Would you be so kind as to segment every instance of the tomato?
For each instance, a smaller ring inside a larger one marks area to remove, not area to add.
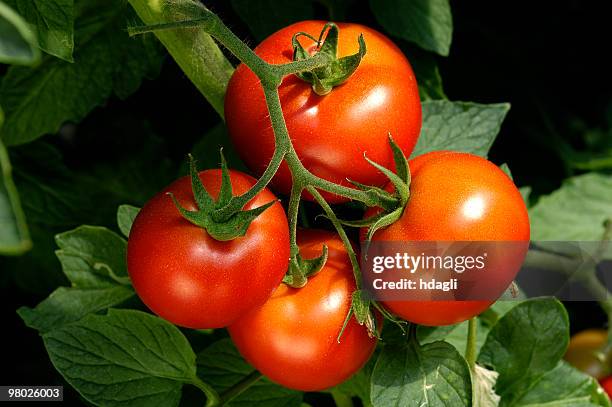
[[[338,48],[338,57],[354,54],[358,49],[358,37],[362,32],[368,50],[356,71],[347,81],[323,97],[314,93],[310,84],[293,75],[286,77],[279,89],[281,103],[288,130],[295,149],[304,166],[318,176],[338,184],[350,186],[346,178],[366,184],[382,186],[386,183],[386,177],[365,161],[363,155],[387,167],[393,165],[392,154],[388,141],[389,132],[408,157],[416,144],[421,125],[421,107],[416,79],[409,62],[400,50],[384,35],[366,26],[346,23],[338,25],[340,29]],[[229,83],[225,99],[225,117],[232,140],[243,160],[252,171],[261,175],[271,158],[274,150],[274,138],[262,88],[256,75],[242,63],[234,73]],[[255,53],[268,62],[277,64],[291,62],[293,54],[291,38],[296,32],[305,32],[318,37],[325,23],[321,21],[304,21],[289,26],[271,35],[255,48]],[[272,187],[280,193],[289,194],[292,180],[287,166],[284,162],[272,182]],[[345,198],[327,194],[326,198],[333,202],[343,202]],[[311,40],[301,40],[302,44],[307,50]]]
[[[225,327],[247,311],[265,302],[281,281],[288,267],[289,251],[289,236],[287,219],[283,208],[278,202],[267,209],[251,223],[245,236],[229,241],[218,241],[209,236],[205,230],[184,219],[167,193],[171,191],[186,210],[197,210],[189,176],[179,179],[151,199],[140,211],[133,224],[128,241],[127,258],[129,276],[138,295],[151,310],[163,318],[175,324],[191,328],[212,328]],[[221,170],[207,170],[199,173],[204,187],[216,200],[221,186]],[[245,193],[256,182],[252,177],[237,171],[229,171],[234,195]],[[276,199],[270,191],[265,189],[246,205],[245,209],[255,208]]]
[[[572,336],[567,350],[564,359],[569,363],[578,369],[596,378],[603,378],[608,372],[603,363],[597,358],[596,353],[601,350],[607,341],[607,331],[603,329],[587,329]]]
[[[377,231],[371,241],[441,241],[445,242],[462,241],[523,242],[502,247],[495,263],[486,269],[487,274],[478,281],[481,286],[505,289],[515,277],[527,251],[530,232],[527,210],[520,193],[510,178],[499,168],[485,159],[471,154],[445,151],[425,154],[410,161],[411,179],[409,201],[400,219],[388,227]],[[437,326],[457,323],[473,317],[488,308],[494,300],[480,299],[457,301],[452,300],[428,301],[383,301],[384,306],[399,317],[419,324]],[[373,207],[364,215],[368,218],[381,210]],[[361,230],[361,237],[365,239],[365,230]]]
[[[608,397],[612,398],[612,376],[609,376],[605,378],[601,380],[600,379],[600,384],[602,387],[606,392],[608,396]]]
[[[320,255],[324,243],[329,247],[329,257],[321,272],[311,277],[304,288],[296,289],[284,285],[279,286],[272,296],[263,306],[248,313],[229,327],[231,337],[242,355],[258,370],[273,381],[289,388],[305,391],[316,391],[334,386],[346,380],[363,366],[371,355],[376,345],[376,339],[369,337],[366,327],[358,324],[352,316],[338,344],[337,338],[351,305],[351,296],[356,288],[348,255],[340,239],[333,233],[316,230],[303,230],[297,235],[300,252],[304,258],[314,258]]]

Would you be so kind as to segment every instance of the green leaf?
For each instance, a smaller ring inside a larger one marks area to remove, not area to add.
[[[452,39],[453,26],[451,10],[448,0],[370,0],[370,6],[378,22],[389,32],[393,35],[415,43],[425,50],[432,51],[444,56],[448,56]]]
[[[417,337],[421,344],[425,344],[443,340],[448,343],[454,346],[457,351],[463,354],[466,350],[468,331],[468,327],[469,321],[465,321],[458,324],[438,327],[418,326],[417,329]],[[478,320],[477,327],[476,346],[477,352],[483,345],[489,330],[483,322]]]
[[[62,265],[63,271],[74,285],[85,288],[109,287],[118,284],[129,285],[129,278],[127,274],[126,257],[126,241],[115,233],[103,227],[87,226],[81,226],[76,229],[56,236],[56,241],[61,250],[55,252]]]
[[[485,311],[478,316],[486,326],[491,327],[497,323],[500,319],[514,307],[523,301],[519,299],[515,299],[511,300],[500,299]]]
[[[610,406],[609,401],[595,379],[579,371],[561,360],[554,369],[536,377],[531,382],[529,388],[521,389],[521,393],[513,394],[511,402],[506,401],[501,405],[506,406],[526,407],[531,406],[571,407]]]
[[[44,333],[60,327],[71,322],[77,321],[89,314],[104,310],[121,303],[134,296],[134,292],[131,288],[126,286],[117,285],[112,287],[92,288],[83,289],[77,288],[60,287],[34,308],[20,307],[17,312],[27,326]]]
[[[531,299],[518,304],[503,316],[492,328],[479,354],[478,363],[491,368],[500,373],[495,390],[502,398],[502,405],[512,405],[512,401],[519,395],[528,391],[537,377],[553,369],[566,351],[569,340],[569,323],[567,314],[562,304],[554,299]]]
[[[565,181],[561,188],[549,195],[543,197],[530,209],[531,237],[533,241],[600,241],[604,233],[604,221],[612,218],[612,176],[596,173],[589,173],[584,175],[574,177]]]
[[[119,236],[110,230],[100,227],[82,226],[74,230],[57,235],[56,240],[61,249],[55,252],[62,265],[62,269],[72,284],[71,288],[61,287],[56,290],[46,299],[33,309],[22,307],[17,311],[28,327],[46,332],[71,322],[77,321],[89,314],[97,312],[122,303],[133,296],[134,292],[129,284],[125,262],[126,250],[126,242]]]
[[[443,85],[437,62],[431,53],[421,50],[413,46],[403,46],[402,49],[408,58],[416,76],[421,100],[430,100],[447,99],[443,89]]]
[[[371,396],[373,406],[392,406],[419,407],[425,405],[430,407],[443,406],[471,406],[471,399],[472,391],[469,367],[465,360],[452,345],[445,342],[434,342],[420,346],[414,340],[409,343],[385,346],[375,365],[371,380]]]
[[[145,45],[146,37],[131,39],[125,31],[125,9],[122,0],[111,0],[103,2],[88,2],[77,21],[75,36],[75,64],[47,56],[37,68],[10,67],[0,86],[0,99],[5,107],[7,120],[1,135],[7,145],[23,144],[46,134],[55,134],[64,122],[78,122],[96,107],[104,103],[114,91],[119,97],[125,97],[137,88],[144,77],[156,75],[160,67],[161,55]]]
[[[331,389],[330,390],[331,393],[339,393],[349,398],[357,397],[362,401],[363,405],[367,407],[372,405],[370,399],[370,386],[371,376],[374,369],[376,359],[375,357],[371,357],[364,367],[347,380]]]
[[[130,205],[122,205],[118,207],[117,216],[117,223],[120,230],[125,237],[129,237],[130,230],[134,220],[140,210],[140,208]]]
[[[529,186],[526,186],[519,188],[519,190],[523,199],[528,207],[529,207],[529,201],[532,190],[533,189]]]
[[[230,339],[226,338],[214,343],[198,355],[197,361],[198,369],[198,375],[215,388],[218,392],[222,393],[255,371],[240,355]],[[282,387],[273,383],[266,378],[262,378],[230,402],[227,406],[240,407],[300,407],[303,393]]]
[[[23,206],[30,224],[36,224],[61,231],[74,227],[83,222],[101,220],[96,215],[103,211],[102,206],[94,207],[94,204],[101,202],[90,198],[96,191],[90,184],[85,184],[76,172],[70,170],[64,163],[64,158],[58,149],[47,143],[40,141],[23,146],[10,148],[11,159],[14,164],[14,178],[23,200]],[[98,186],[101,178],[97,178]]]
[[[113,407],[160,406],[178,406],[180,400],[183,383],[194,382],[196,372],[195,355],[187,340],[175,326],[155,316],[135,310],[109,310],[107,315],[91,315],[77,322],[49,332],[42,336],[53,365],[62,375],[85,399],[94,404]]]
[[[248,26],[256,39],[260,41],[281,28],[289,25],[298,21],[311,19],[314,15],[312,4],[310,1],[247,0],[231,0],[231,4],[239,16]]]
[[[0,167],[2,174],[0,181],[0,255],[18,255],[23,253],[30,249],[32,245],[30,238],[28,229],[18,193],[12,178],[12,169],[6,149],[0,139]],[[3,113],[0,107],[0,128],[2,127],[3,121]]]
[[[73,62],[72,54],[74,47],[74,0],[4,0],[20,14],[26,20],[31,31],[35,33],[38,40],[39,47],[44,51],[66,61]]]
[[[11,147],[10,154],[14,169],[13,177],[20,194],[34,247],[27,255],[5,260],[6,269],[23,290],[45,296],[58,286],[66,285],[66,280],[58,266],[54,251],[56,247],[54,235],[84,224],[96,224],[116,228],[117,207],[126,202],[140,207],[152,196],[176,178],[177,168],[167,157],[168,146],[155,137],[151,137],[150,131],[140,121],[134,125],[124,121],[108,123],[103,115],[103,125],[96,121],[78,126],[79,161],[78,170],[66,166],[64,157],[58,150],[43,140],[38,140],[23,146]],[[101,152],[99,141],[104,140]]]
[[[35,65],[40,59],[40,51],[37,44],[36,38],[22,17],[0,0],[0,63],[26,65]]]
[[[186,75],[219,114],[223,118],[223,104],[226,87],[233,72],[233,67],[210,36],[199,29],[188,29],[184,30],[170,30],[154,32],[156,36],[163,44]],[[198,18],[204,5],[194,0],[128,0],[143,22],[148,25],[168,23]]]
[[[421,133],[416,147],[412,154],[413,157],[432,151],[447,150],[466,152],[486,157],[490,148],[498,133],[505,117],[510,108],[510,104],[491,104],[487,105],[468,102],[455,102],[441,100],[423,102],[423,123]]]
[[[62,265],[62,269],[74,286],[94,288],[112,286],[116,284],[126,284],[127,268],[125,263],[126,253],[126,241],[115,233],[103,227],[83,225],[73,230],[58,234],[55,239],[60,249],[55,252]]]

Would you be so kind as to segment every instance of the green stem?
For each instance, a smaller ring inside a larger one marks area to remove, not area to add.
[[[362,283],[362,277],[359,262],[357,256],[349,239],[342,225],[335,215],[333,210],[321,194],[312,186],[309,186],[305,188],[312,195],[322,208],[337,231],[347,250],[352,266],[354,275],[356,282],[356,286],[358,290],[361,289]]]
[[[476,359],[477,355],[477,343],[476,345],[477,337],[477,320],[475,316],[469,320],[468,327],[468,335],[465,354],[465,358],[471,370],[475,368]]]
[[[330,61],[329,55],[321,53],[317,53],[317,54],[310,58],[277,65],[272,65],[272,67],[277,73],[283,77],[292,74],[309,71],[326,66]]]
[[[206,407],[210,407],[219,406],[221,403],[221,399],[219,395],[216,390],[196,376],[191,383],[195,386],[199,388],[206,396]]]
[[[268,64],[243,42],[223,23],[219,17],[206,8],[198,8],[193,20],[175,22],[143,27],[133,27],[129,29],[131,35],[140,34],[151,31],[198,27],[210,35],[253,71],[261,81],[275,139],[275,151],[265,171],[252,188],[242,195],[234,198],[224,207],[217,209],[212,216],[215,220],[222,221],[228,219],[245,205],[267,186],[279,168],[284,159],[292,175],[293,186],[289,202],[288,216],[289,220],[291,250],[290,269],[294,270],[293,274],[300,274],[299,259],[299,250],[296,237],[299,202],[303,189],[308,188],[321,204],[336,228],[348,250],[353,267],[357,286],[361,287],[361,273],[356,255],[342,226],[327,203],[317,190],[324,191],[364,203],[369,206],[375,206],[379,201],[368,192],[337,184],[317,176],[304,167],[293,146],[287,128],[278,91],[284,76],[327,66],[331,61],[331,57],[325,53],[319,53],[311,58],[278,65]],[[294,283],[305,282],[305,276],[294,275]]]
[[[257,371],[253,371],[239,382],[234,385],[229,389],[223,393],[222,393],[221,397],[223,404],[226,404],[237,397],[257,382],[263,377],[262,374]]]
[[[291,261],[290,271],[292,275],[292,287],[300,287],[304,286],[306,282],[306,278],[299,266],[298,258],[299,250],[297,242],[297,227],[299,212],[299,203],[303,190],[300,184],[294,181],[291,190],[287,213],[288,217],[290,237],[290,263]]]
[[[352,401],[351,397],[335,389],[333,389],[332,391],[331,389],[331,394],[336,405],[336,407],[354,407],[353,401]]]

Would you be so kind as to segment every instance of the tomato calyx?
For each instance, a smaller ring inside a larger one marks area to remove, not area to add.
[[[342,336],[351,317],[354,316],[359,325],[365,325],[369,336],[381,339],[380,334],[380,330],[371,307],[372,302],[370,294],[366,291],[360,289],[353,292],[351,302],[351,307],[347,315],[337,338],[339,344]]]
[[[314,41],[316,45],[316,50],[315,55],[321,53],[326,54],[329,58],[330,62],[325,66],[309,71],[296,73],[296,76],[305,81],[312,84],[313,91],[320,96],[330,93],[334,86],[337,86],[343,83],[355,72],[366,53],[366,45],[362,33],[358,38],[359,49],[357,53],[340,58],[337,57],[337,52],[339,29],[337,25],[331,22],[327,22],[323,28],[318,39],[304,32],[299,32],[294,35],[292,39],[292,44],[294,52],[293,60],[298,61],[314,57],[308,51],[304,49],[299,40],[300,37],[306,37]]]
[[[380,213],[365,219],[353,220],[338,220],[343,224],[347,226],[361,228],[368,227],[366,238],[366,257],[370,241],[375,232],[380,229],[388,226],[400,219],[407,204],[410,196],[410,187],[411,177],[407,159],[402,151],[389,133],[389,141],[393,154],[395,168],[395,172],[371,160],[364,153],[364,158],[373,166],[386,175],[393,187],[393,192],[389,192],[384,189],[372,186],[363,185],[354,181],[347,180],[358,188],[371,194],[377,202],[377,206],[384,210]]]
[[[192,211],[185,209],[171,192],[167,193],[173,201],[182,216],[191,223],[204,229],[210,236],[219,241],[228,241],[245,235],[252,221],[276,202],[276,199],[254,209],[246,210],[241,209],[232,214],[222,221],[216,220],[213,216],[214,211],[227,205],[234,199],[229,172],[226,161],[221,150],[222,181],[218,199],[215,201],[202,184],[193,156],[189,154],[190,168],[190,174],[193,193],[198,210]]]
[[[284,283],[294,288],[300,288],[306,285],[308,278],[313,276],[321,270],[326,264],[328,257],[328,246],[323,243],[322,250],[322,254],[314,259],[304,259],[299,253],[290,261],[288,272],[283,279],[283,283]]]

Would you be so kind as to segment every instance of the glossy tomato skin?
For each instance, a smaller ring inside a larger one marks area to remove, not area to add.
[[[283,207],[277,202],[265,211],[251,223],[245,236],[224,242],[218,241],[209,236],[205,230],[190,223],[181,216],[167,192],[172,192],[185,209],[197,210],[189,176],[179,179],[151,199],[140,211],[134,222],[129,236],[127,253],[128,271],[135,290],[144,303],[154,312],[166,320],[181,326],[200,329],[225,327],[247,311],[265,302],[281,281],[288,267],[289,251],[289,239],[287,219]],[[221,170],[205,170],[199,174],[205,188],[216,199],[219,193],[221,181]],[[252,177],[237,171],[230,171],[233,193],[237,195],[245,192],[256,182]],[[276,199],[270,191],[265,189],[246,205],[245,209],[253,209]]]
[[[610,373],[602,361],[597,358],[597,352],[601,351],[607,341],[607,331],[603,329],[588,329],[577,333],[571,337],[569,345],[564,357],[565,360],[579,370],[599,379],[603,378],[606,374]]]
[[[288,388],[304,391],[318,391],[334,386],[346,380],[366,363],[376,346],[376,339],[369,337],[365,326],[360,326],[352,316],[339,344],[336,339],[351,305],[351,296],[356,288],[348,255],[340,239],[333,233],[316,230],[303,230],[297,235],[301,253],[306,259],[320,256],[323,242],[329,247],[329,258],[324,268],[309,280],[304,288],[294,289],[282,284],[265,304],[242,317],[229,328],[230,335],[242,355],[258,370],[272,380]]]
[[[600,384],[602,387],[606,392],[609,398],[612,398],[612,376],[609,376],[605,378],[601,380],[600,379]]]
[[[409,162],[411,172],[410,199],[401,218],[390,226],[375,233],[372,241],[483,241],[524,242],[512,246],[513,261],[521,262],[527,252],[530,233],[528,213],[521,195],[510,178],[500,169],[488,160],[471,154],[445,151],[423,154]],[[384,301],[384,306],[398,316],[408,321],[424,325],[437,326],[459,323],[481,313],[492,304],[493,300],[467,300],[463,301]],[[489,278],[509,283],[513,280],[518,269],[501,269]],[[367,218],[380,210],[375,208],[365,212]],[[365,239],[365,230],[361,230],[361,238]]]
[[[370,185],[383,186],[388,180],[363,159],[364,152],[371,159],[387,167],[392,165],[392,154],[388,141],[389,132],[408,157],[416,144],[421,125],[421,106],[415,76],[409,63],[401,51],[385,36],[366,26],[346,23],[338,25],[340,29],[338,49],[338,56],[354,54],[358,49],[358,35],[363,33],[367,48],[367,52],[356,72],[343,84],[334,88],[328,95],[320,96],[313,92],[310,84],[293,75],[286,77],[279,89],[282,108],[293,145],[304,166],[315,174],[332,182],[349,186],[346,178]],[[274,138],[262,88],[257,77],[249,68],[242,64],[236,70],[229,83],[225,99],[225,115],[231,138],[241,157],[251,170],[260,175],[264,171],[274,151]],[[271,35],[255,48],[255,52],[269,63],[290,63],[293,53],[291,43],[292,36],[298,32],[305,32],[317,37],[326,22],[320,21],[304,21],[289,26]],[[272,183],[274,190],[287,195],[291,187],[291,175],[284,162]],[[343,202],[344,197],[325,195],[333,202]],[[302,40],[303,46],[307,49],[311,41]]]

